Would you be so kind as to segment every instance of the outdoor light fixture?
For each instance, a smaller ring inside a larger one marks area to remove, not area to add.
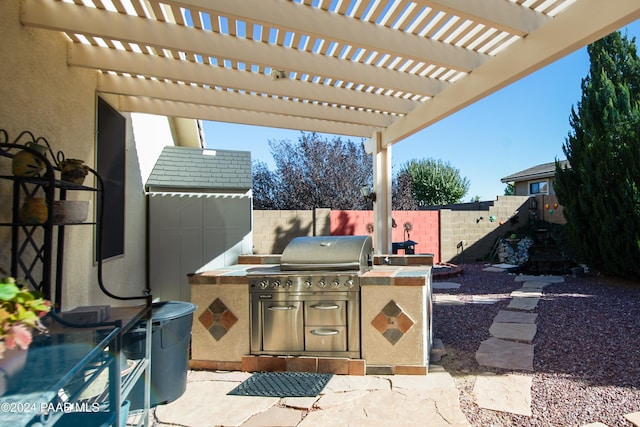
[[[366,185],[362,185],[364,186],[361,186],[360,191],[365,201],[368,200],[375,202],[376,200],[376,194],[377,193],[373,192],[373,189]]]
[[[284,79],[287,77],[286,72],[283,70],[277,70],[273,69],[270,74],[272,80],[274,81]]]

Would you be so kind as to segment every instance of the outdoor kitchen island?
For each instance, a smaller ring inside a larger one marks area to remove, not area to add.
[[[348,275],[341,271],[333,273],[325,272],[326,278],[319,276],[289,280],[280,270],[285,264],[279,255],[241,256],[237,265],[189,275],[192,302],[198,306],[193,321],[190,367],[194,369],[222,370],[319,372],[354,375],[377,374],[427,374],[432,340],[432,315],[431,270],[433,255],[382,255],[369,257],[370,266],[358,274]],[[296,288],[300,281],[315,297],[301,303],[293,298],[283,298],[295,302],[276,303],[267,292],[272,288]],[[272,304],[268,309],[260,309],[265,325],[256,326],[255,319],[258,303]],[[267,316],[282,316],[286,319],[298,319],[305,324],[290,324]],[[340,297],[349,291],[357,292],[357,303],[350,297]],[[317,317],[327,311],[335,312],[326,321]],[[253,298],[252,292],[260,294],[264,301]],[[271,325],[276,331],[264,332]],[[278,343],[287,343],[278,351]],[[296,306],[302,306],[296,315]],[[332,288],[341,292],[331,293]],[[355,314],[357,319],[348,319]]]

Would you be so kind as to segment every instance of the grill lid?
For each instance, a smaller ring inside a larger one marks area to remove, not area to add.
[[[281,257],[281,271],[298,271],[327,270],[336,271],[353,270],[364,271],[368,269],[372,248],[372,241],[370,236],[315,236],[313,237],[297,237],[291,240],[284,250]]]

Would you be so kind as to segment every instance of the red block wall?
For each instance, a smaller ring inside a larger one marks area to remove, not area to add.
[[[415,247],[415,253],[430,253],[434,255],[434,263],[440,262],[439,211],[392,211],[392,217],[396,225],[392,230],[392,242],[402,242],[409,239],[418,243]],[[373,236],[373,211],[339,210],[332,210],[330,214],[330,225],[331,235],[369,235]],[[404,227],[405,223],[411,223],[411,229],[407,238]],[[375,248],[375,240],[373,243]]]

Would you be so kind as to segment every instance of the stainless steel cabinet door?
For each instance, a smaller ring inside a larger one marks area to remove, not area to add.
[[[278,302],[274,301],[264,302],[263,303],[263,351],[304,351],[303,304],[301,301],[282,301]]]

